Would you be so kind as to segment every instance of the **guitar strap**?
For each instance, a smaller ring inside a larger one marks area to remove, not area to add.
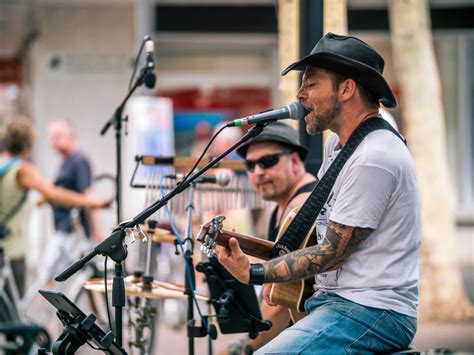
[[[271,258],[280,256],[298,249],[305,237],[308,233],[327,200],[338,175],[345,163],[365,137],[370,133],[379,129],[385,129],[391,131],[396,135],[406,144],[405,139],[388,123],[379,116],[370,118],[365,121],[358,126],[327,171],[315,187],[308,198],[281,237],[275,244],[271,252]]]
[[[277,238],[280,227],[280,225],[276,225],[277,221],[277,217],[279,208],[280,207],[276,206],[273,211],[271,215],[270,220],[268,227],[267,234],[267,240],[274,242]],[[289,202],[291,202],[294,198],[300,194],[309,192],[313,191],[313,190],[317,183],[316,180],[302,186],[294,193]]]

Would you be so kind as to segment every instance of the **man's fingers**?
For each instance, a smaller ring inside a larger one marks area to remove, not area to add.
[[[273,302],[269,299],[267,300],[266,301],[268,305],[273,307],[278,306],[278,304]]]
[[[277,304],[271,301],[270,298],[272,284],[265,284],[263,289],[262,294],[264,301],[270,306],[277,306]]]
[[[221,263],[226,261],[227,259],[227,252],[225,248],[218,246],[217,246],[215,250],[218,260]]]
[[[270,285],[264,285],[263,294],[262,292],[263,298],[268,305],[271,301],[270,300],[270,290],[268,286]]]
[[[248,258],[243,253],[240,248],[238,242],[235,238],[231,238],[228,243],[227,248],[221,247],[216,247],[216,253],[219,261],[236,279],[242,283],[248,283],[249,275],[249,266],[250,266]]]
[[[265,299],[269,298],[270,293],[271,289],[271,284],[264,284],[263,288],[262,293],[263,298]]]
[[[279,305],[275,303],[270,300],[270,294],[266,295],[263,296],[264,300],[267,304],[268,305],[274,307],[272,306],[276,306]]]
[[[234,255],[234,253],[238,253],[242,252],[240,250],[239,244],[236,238],[230,238],[229,243],[228,241],[229,248]]]

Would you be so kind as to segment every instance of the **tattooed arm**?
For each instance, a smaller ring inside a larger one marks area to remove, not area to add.
[[[351,227],[341,224],[329,221],[325,238],[321,244],[299,250],[275,259],[273,259],[264,264],[265,282],[268,283],[283,282],[307,278],[319,273],[337,269],[371,233],[373,229],[365,228]]]
[[[299,250],[269,261],[263,264],[264,268],[264,283],[276,283],[308,278],[316,274],[332,270],[338,268],[372,232],[372,229],[366,228],[351,227],[330,221],[326,233],[326,237],[322,243],[314,246]],[[234,237],[229,240],[229,249],[222,247],[217,247],[216,250],[219,260],[233,276],[243,283],[248,283],[249,279],[249,270],[250,264],[247,258],[240,249],[237,241]]]

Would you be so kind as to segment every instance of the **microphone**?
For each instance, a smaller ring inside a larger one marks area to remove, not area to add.
[[[203,175],[199,177],[199,178],[194,181],[197,183],[206,183],[217,184],[223,187],[228,185],[230,183],[231,177],[227,172],[218,172],[217,174],[213,175]],[[183,179],[185,175],[183,174],[178,174],[174,175],[167,175],[164,177],[172,179],[181,180]]]
[[[292,119],[299,120],[305,117],[309,113],[299,102],[295,101],[288,105],[278,109],[271,109],[257,114],[234,120],[228,123],[225,127],[231,127],[248,125],[253,124],[271,122],[283,119],[291,118]]]
[[[225,172],[218,172],[217,174],[213,175],[203,175],[196,180],[196,182],[201,183],[208,183],[217,184],[223,187],[228,185],[230,182],[231,178],[229,174]]]
[[[145,43],[146,61],[144,81],[146,87],[150,89],[151,89],[155,87],[156,80],[156,76],[154,72],[155,67],[154,60],[154,44],[152,39],[148,38]]]

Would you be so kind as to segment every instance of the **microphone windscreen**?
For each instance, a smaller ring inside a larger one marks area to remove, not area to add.
[[[225,172],[221,171],[223,172],[218,172],[216,175],[216,183],[220,185],[221,186],[226,186],[230,183],[231,177],[229,174],[230,173]]]
[[[150,89],[154,88],[155,86],[156,81],[156,77],[155,73],[151,72],[150,72],[145,75],[144,80],[145,86]]]
[[[309,111],[304,108],[299,102],[295,101],[288,105],[289,112],[290,116],[289,118],[297,120],[300,120],[304,118],[309,112]]]

